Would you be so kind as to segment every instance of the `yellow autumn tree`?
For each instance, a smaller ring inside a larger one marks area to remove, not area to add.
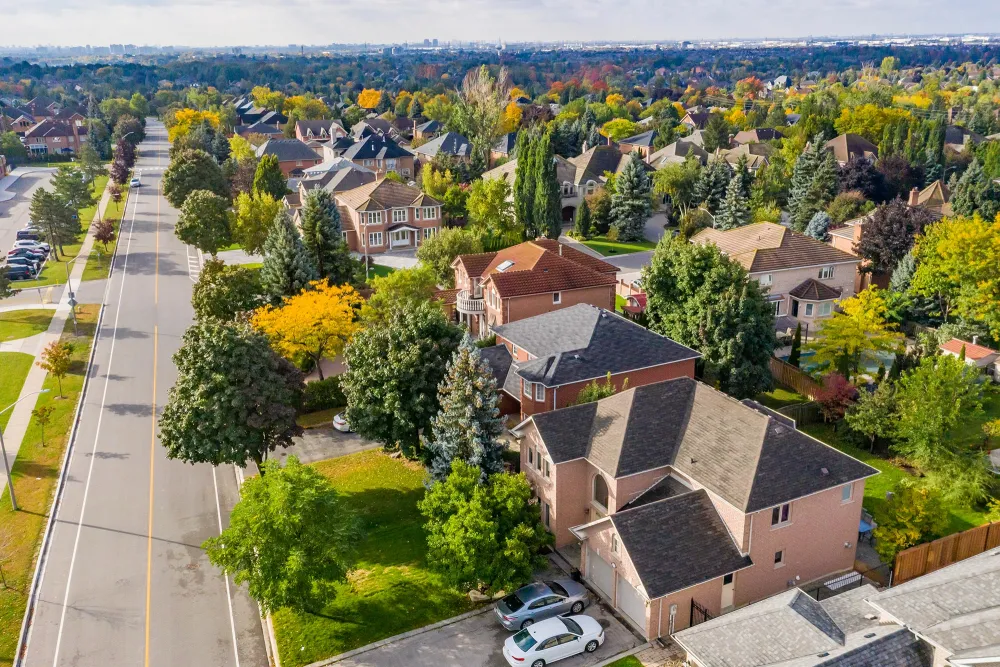
[[[365,89],[358,95],[357,104],[361,107],[367,109],[373,109],[378,106],[381,96],[381,91],[373,89]]]
[[[285,100],[285,95],[277,91],[272,91],[268,86],[256,86],[251,90],[251,95],[256,105],[260,107],[273,110],[280,113],[283,109],[283,105]]]
[[[175,110],[172,124],[168,131],[168,138],[171,143],[177,139],[185,137],[193,128],[206,121],[211,124],[213,128],[217,129],[220,127],[221,121],[218,113],[210,111],[200,111],[195,109],[186,108]]]
[[[510,102],[506,107],[503,118],[503,132],[508,133],[513,132],[519,128],[523,112],[521,108],[514,102]]]
[[[524,98],[531,99],[527,92],[520,88],[516,86],[511,88],[509,95],[509,100],[516,100],[522,97]]]
[[[357,314],[364,299],[350,286],[332,286],[326,281],[314,281],[301,293],[284,299],[281,307],[265,306],[255,311],[251,323],[269,339],[273,348],[280,354],[290,360],[304,354],[314,362],[322,381],[323,377],[320,361],[325,357],[332,357],[340,354],[358,329]]]
[[[605,103],[610,107],[621,107],[625,105],[625,99],[623,95],[616,93],[614,93],[607,96]]]

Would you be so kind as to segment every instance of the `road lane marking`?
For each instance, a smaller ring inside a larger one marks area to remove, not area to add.
[[[235,619],[229,581],[227,572],[223,572],[230,617],[235,661],[236,667],[240,667],[237,636],[235,625]],[[222,517],[217,478],[216,473],[216,466],[213,466],[212,472],[215,491],[219,530],[220,534],[223,532]]]
[[[154,324],[153,357],[152,423],[151,430],[150,463],[150,483],[147,552],[146,618],[145,627],[145,667],[149,666],[150,627],[151,593],[152,538],[153,532],[154,486],[154,473],[156,430],[156,388],[157,366],[158,336],[158,326]]]
[[[127,277],[127,266],[134,229],[135,217],[137,211],[140,194],[137,193],[130,226],[128,242],[126,246],[125,260],[123,264],[122,279],[115,319],[115,330],[112,338],[107,370],[105,374],[105,382],[92,450],[84,489],[84,493],[71,558],[58,629],[53,661],[53,667],[58,665],[59,655],[70,591],[89,492],[95,462],[97,458],[96,451],[102,424],[115,349],[122,303],[124,287]]]

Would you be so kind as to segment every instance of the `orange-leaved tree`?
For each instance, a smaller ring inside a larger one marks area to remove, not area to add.
[[[332,286],[327,281],[314,281],[300,293],[284,299],[281,307],[265,306],[254,312],[251,323],[268,338],[275,351],[290,360],[305,353],[314,363],[322,381],[323,377],[320,361],[325,357],[333,357],[341,352],[359,327],[356,319],[363,299],[350,285]]]
[[[73,343],[58,341],[54,341],[45,347],[41,355],[41,360],[35,364],[56,377],[58,384],[59,397],[63,398],[61,382],[62,378],[68,374],[72,364],[72,355],[74,348]]]
[[[358,106],[367,109],[373,109],[378,106],[381,98],[381,91],[374,89],[364,89],[359,95],[357,101]]]

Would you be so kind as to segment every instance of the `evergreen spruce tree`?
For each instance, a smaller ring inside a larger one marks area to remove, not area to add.
[[[741,155],[738,160],[733,178],[739,181],[744,198],[749,201],[751,196],[751,192],[753,177],[749,172],[748,163],[748,159],[746,155]]]
[[[253,189],[258,192],[270,194],[275,200],[281,200],[288,191],[285,177],[281,171],[277,155],[264,155],[258,163],[253,182]]]
[[[582,201],[576,211],[574,231],[577,238],[586,238],[590,235],[592,222],[589,207],[586,201]]]
[[[262,286],[266,295],[275,304],[279,303],[283,297],[295,295],[320,277],[315,265],[305,248],[296,228],[284,211],[279,211],[264,246],[264,258],[260,273]]]
[[[808,208],[807,196],[815,175],[823,143],[822,136],[818,134],[813,139],[812,143],[800,154],[795,163],[790,184],[788,203],[789,212],[793,220],[804,216],[803,209]]]
[[[722,230],[729,230],[744,226],[750,222],[751,216],[750,208],[742,186],[740,178],[736,176],[731,179],[727,187],[726,194],[718,214],[715,219],[715,227]]]
[[[561,192],[557,177],[553,150],[552,150],[550,133],[546,133],[536,142],[534,151],[535,187],[535,196],[533,204],[533,221],[540,234],[544,233],[549,239],[558,239],[561,233]]]
[[[612,225],[617,229],[619,241],[638,241],[644,239],[644,226],[651,214],[651,196],[652,188],[651,181],[643,163],[637,156],[633,155],[617,178],[615,191],[612,196],[610,217]]]
[[[536,172],[534,162],[534,143],[529,131],[523,129],[518,135],[515,148],[517,160],[513,190],[515,215],[516,221],[524,230],[527,238],[536,238],[539,233],[538,227],[534,221],[535,181]]]
[[[499,396],[495,379],[487,361],[481,358],[481,353],[467,333],[448,364],[446,375],[438,390],[440,410],[431,423],[431,436],[424,444],[431,477],[436,481],[443,481],[450,474],[453,460],[458,459],[481,469],[483,478],[503,470],[503,445],[499,440],[503,427],[499,412]]]
[[[796,328],[791,347],[788,363],[796,367],[799,367],[801,358],[801,342],[802,330],[801,323],[797,323]]]
[[[715,159],[706,168],[701,170],[701,174],[695,186],[694,195],[695,201],[704,204],[709,211],[714,214],[719,210],[731,179],[731,174],[728,164],[720,159]]]
[[[908,291],[914,275],[916,271],[916,259],[911,250],[898,262],[891,276],[889,287],[891,291],[902,294]]]
[[[792,219],[793,228],[800,232],[804,230],[815,213],[824,209],[836,194],[838,178],[838,167],[832,152],[826,150],[821,135],[817,135],[812,143],[796,162],[793,173],[789,199],[789,209]]]
[[[419,99],[415,96],[410,104],[409,109],[409,118],[416,119],[421,117],[423,112],[423,106]]]
[[[831,221],[830,216],[824,211],[817,211],[810,220],[804,232],[808,236],[820,241],[826,242],[829,236],[828,231]]]
[[[305,250],[317,270],[319,277],[328,279],[332,285],[341,285],[349,282],[355,272],[355,264],[346,245],[343,241],[340,214],[330,193],[322,189],[315,189],[308,194],[302,210],[302,242]]]

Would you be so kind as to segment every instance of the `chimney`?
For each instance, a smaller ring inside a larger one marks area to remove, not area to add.
[[[909,196],[908,205],[912,207],[917,206],[919,202],[919,189],[915,187],[910,190]]]
[[[559,249],[559,255],[562,256],[563,254],[563,244],[559,243],[558,245]]]
[[[972,345],[977,345],[979,336],[977,335],[973,335],[972,338],[972,342],[971,340]]]

